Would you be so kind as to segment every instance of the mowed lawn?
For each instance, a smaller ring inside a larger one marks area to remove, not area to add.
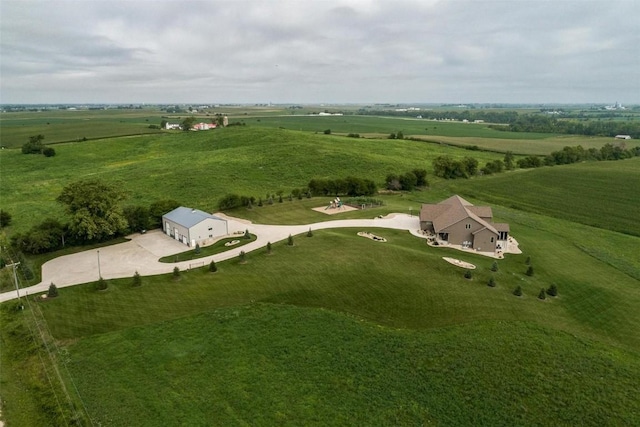
[[[586,227],[554,219],[543,230],[518,222],[519,212],[504,212],[525,253],[499,261],[499,272],[490,272],[493,259],[427,246],[423,241],[398,230],[374,230],[389,241],[381,244],[356,236],[358,229],[316,231],[313,237],[297,236],[294,247],[276,244],[272,256],[261,250],[248,254],[246,265],[233,260],[219,264],[215,275],[202,270],[184,272],[178,282],[167,276],[146,277],[141,288],[132,288],[130,279],[110,281],[109,291],[97,293],[91,285],[60,289],[60,298],[40,305],[53,336],[68,344],[69,368],[93,417],[117,425],[153,425],[164,419],[216,425],[241,424],[331,424],[331,420],[369,424],[384,420],[397,425],[415,425],[418,421],[451,424],[548,424],[558,422],[600,425],[607,419],[630,425],[639,420],[634,380],[640,371],[640,323],[636,315],[640,302],[638,280],[575,247],[567,237],[579,237]],[[446,263],[441,256],[452,256],[478,265],[472,280],[463,279],[464,270]],[[538,291],[552,282],[558,285],[560,296],[538,301]],[[530,255],[536,274],[525,276],[525,258]],[[553,231],[562,227],[574,236],[555,236]],[[519,298],[510,293],[519,284],[525,295]],[[486,286],[491,275],[498,281],[496,289]]]
[[[268,304],[254,304],[212,311],[182,319],[90,337],[69,346],[69,370],[73,374],[95,424],[116,426],[197,425],[223,426],[246,425],[264,426],[281,425],[391,425],[395,426],[440,425],[634,425],[639,421],[640,403],[636,396],[640,361],[631,354],[526,322],[489,322],[469,324],[427,332],[380,327],[340,313]]]

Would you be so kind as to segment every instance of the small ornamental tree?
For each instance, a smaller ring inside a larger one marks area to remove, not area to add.
[[[248,240],[252,239],[251,238],[251,236],[248,229],[246,229],[244,234],[244,238]]]
[[[540,300],[544,300],[546,299],[546,295],[545,290],[546,289],[542,288],[539,293],[538,297]]]
[[[268,244],[266,246],[267,250],[267,253],[270,254],[272,253],[272,245],[270,241],[266,243]]]
[[[201,249],[199,244],[197,242],[194,250],[195,254],[199,254],[201,253]]]
[[[287,245],[289,246],[293,246],[294,245],[294,241],[292,236],[291,233],[288,237]]]
[[[174,280],[179,280],[180,278],[180,270],[178,266],[175,266],[173,270],[172,276]]]
[[[497,272],[499,268],[498,269],[498,265],[497,261],[494,261],[492,265],[491,270],[493,272]]]
[[[522,290],[521,286],[517,286],[513,292],[514,295],[520,297],[518,296],[522,296]]]
[[[533,276],[534,272],[533,267],[530,265],[527,269],[525,274],[528,276]]]
[[[52,281],[49,287],[47,294],[47,298],[54,298],[58,296],[58,290],[56,286]]]
[[[7,226],[11,223],[12,217],[10,213],[6,211],[2,210],[0,210],[0,228],[6,227]]]
[[[108,285],[106,281],[101,277],[100,277],[98,281],[96,283],[96,289],[100,291],[105,290],[107,289]]]
[[[42,149],[42,154],[46,157],[51,157],[55,156],[56,153],[54,149],[50,147],[46,147]]]
[[[241,251],[238,258],[240,263],[245,263],[246,261],[246,253],[243,251]]]
[[[469,280],[472,279],[472,274],[471,270],[466,269],[468,270],[465,271],[464,277]]]
[[[133,276],[132,286],[134,287],[138,287],[142,285],[142,279],[138,271],[135,271],[134,275]]]
[[[488,286],[491,287],[495,287],[496,285],[495,279],[492,277],[491,277],[488,282]]]
[[[554,284],[552,284],[546,291],[546,293],[550,296],[554,297],[557,296],[557,286]]]
[[[214,273],[218,271],[217,266],[214,260],[212,260],[209,265],[209,272]]]
[[[310,227],[307,233],[307,237],[313,237],[313,234],[311,229]]]

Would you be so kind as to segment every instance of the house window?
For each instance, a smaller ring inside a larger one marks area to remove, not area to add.
[[[490,242],[493,243],[494,241],[494,237],[491,237]]]
[[[209,227],[208,230],[211,231],[212,229],[212,227]]]
[[[471,229],[471,224],[466,224],[465,227],[467,229]]]

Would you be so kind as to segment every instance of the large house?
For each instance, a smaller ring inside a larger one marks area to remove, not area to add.
[[[506,249],[509,235],[509,225],[504,223],[493,223],[492,212],[491,208],[487,206],[474,206],[459,196],[455,195],[437,204],[423,204],[420,211],[420,226],[423,231],[434,234],[439,244],[451,244],[473,249],[484,252],[494,252]]]
[[[207,213],[200,210],[183,207],[179,207],[162,216],[163,231],[169,236],[189,246],[193,247],[197,244],[201,246],[211,242],[220,237],[228,234],[228,226],[226,220]]]

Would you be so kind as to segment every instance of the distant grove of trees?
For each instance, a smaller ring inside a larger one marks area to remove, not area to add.
[[[555,133],[594,136],[606,136],[613,137],[620,134],[629,135],[633,138],[640,138],[640,122],[632,122],[608,120],[592,120],[582,121],[562,119],[541,115],[530,115],[519,115],[515,120],[508,122],[508,126],[489,126],[497,130],[519,132]]]

